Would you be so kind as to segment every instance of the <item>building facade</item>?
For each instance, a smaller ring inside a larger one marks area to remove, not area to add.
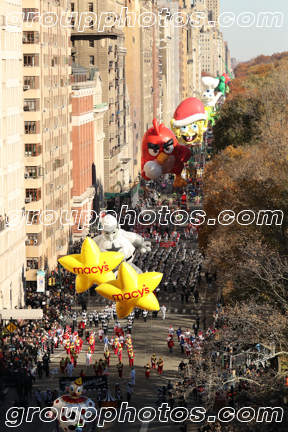
[[[93,81],[87,81],[87,76],[88,70],[75,63],[72,63],[72,125],[72,139],[73,147],[72,151],[73,167],[72,177],[73,179],[73,205],[72,210],[75,214],[74,218],[75,224],[73,227],[73,237],[78,239],[89,234],[89,228],[85,222],[89,217],[93,218],[91,210],[93,210],[93,201],[96,191],[92,184],[93,170],[93,163],[95,154],[94,149],[95,145],[94,124],[94,91],[95,85]]]
[[[0,158],[0,308],[11,308],[18,307],[24,304],[26,263],[25,252],[25,221],[21,218],[25,213],[24,202],[25,204],[23,129],[23,78],[22,35],[20,27],[14,32],[8,32],[5,28],[7,16],[12,12],[21,13],[22,9],[21,1],[13,1],[8,2],[0,0],[1,22],[0,55],[1,62],[0,75]],[[20,218],[19,224],[12,225],[12,215],[17,213]]]
[[[159,8],[166,12],[162,13],[159,28],[160,45],[159,56],[159,64],[161,68],[161,95],[162,119],[167,128],[169,127],[170,121],[173,118],[174,112],[179,103],[180,96],[179,87],[179,29],[172,24],[171,23],[171,17],[178,12],[178,4],[175,2],[159,2]],[[184,56],[184,62],[187,61]]]
[[[61,216],[65,211],[68,220],[71,214],[73,190],[72,172],[73,166],[72,160],[71,121],[71,89],[70,78],[71,72],[70,59],[71,51],[70,34],[71,30],[60,25],[60,21],[52,27],[46,27],[40,24],[38,15],[53,13],[58,16],[70,9],[70,1],[66,0],[51,3],[34,0],[32,11],[30,0],[23,0],[22,4],[24,16],[22,39],[23,61],[24,136],[25,158],[25,211],[29,222],[26,226],[27,242],[26,246],[27,274],[27,285],[36,286],[37,271],[42,270],[48,271],[57,266],[57,256],[67,254],[69,243],[71,239],[71,225],[67,222],[62,223]]]
[[[141,67],[140,44],[140,27],[137,23],[133,26],[132,18],[134,13],[137,18],[140,16],[140,5],[141,1],[137,0],[131,2],[126,2],[125,7],[127,7],[127,13],[125,17],[125,25],[123,29],[125,37],[125,46],[127,50],[125,66],[126,64],[125,76],[126,74],[127,89],[130,96],[130,109],[126,106],[126,110],[129,110],[131,119],[132,129],[133,150],[132,154],[133,178],[136,178],[138,174],[140,161],[141,135],[141,89],[139,84],[141,80]]]
[[[91,2],[85,1],[78,3],[71,3],[72,10],[79,14],[86,12],[90,14],[91,20],[90,25],[81,32],[78,31],[79,20],[74,22],[75,26],[72,30],[72,42],[75,49],[72,59],[90,71],[98,66],[102,81],[102,94],[103,102],[108,104],[108,111],[103,120],[103,128],[105,136],[103,147],[104,173],[104,192],[110,194],[123,192],[123,162],[126,167],[126,163],[123,160],[123,150],[126,145],[133,145],[127,141],[126,130],[126,87],[125,64],[126,50],[124,42],[124,37],[123,28],[115,24],[103,28],[103,32],[93,21],[96,17],[100,17],[102,11],[113,11],[113,19],[120,17],[121,9],[124,5],[123,1],[107,1],[101,0]]]
[[[209,21],[214,21],[215,25],[215,30],[219,30],[219,25],[218,21],[220,13],[220,0],[205,0],[207,1],[207,5],[208,15]]]
[[[148,27],[140,27],[140,76],[141,98],[141,138],[147,130],[152,126],[153,106],[153,91],[154,93],[153,83],[153,26]],[[153,7],[152,2],[141,2],[140,9],[140,14],[149,14],[153,13]],[[137,154],[138,166],[140,169],[141,150],[140,145]],[[159,63],[159,75],[162,71],[161,66]]]

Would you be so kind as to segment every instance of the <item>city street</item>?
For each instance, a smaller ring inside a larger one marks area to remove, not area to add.
[[[200,295],[198,304],[190,297],[188,303],[181,301],[179,292],[173,294],[171,286],[168,294],[162,290],[159,294],[159,304],[167,307],[166,318],[162,319],[161,311],[156,319],[152,318],[153,314],[149,313],[146,324],[141,316],[133,321],[132,338],[135,356],[134,363],[136,374],[136,383],[130,405],[138,410],[146,406],[157,408],[156,404],[157,392],[158,387],[162,387],[167,384],[169,379],[174,386],[181,378],[178,370],[178,366],[181,360],[186,361],[186,353],[182,354],[176,334],[174,333],[175,344],[172,355],[168,349],[166,340],[168,328],[172,326],[175,331],[181,326],[183,331],[187,328],[191,331],[197,312],[201,320],[204,314],[207,318],[207,327],[211,326],[213,322],[213,312],[215,308],[217,293],[215,286],[209,287],[203,276],[198,290]],[[130,382],[130,371],[126,349],[123,349],[123,378],[119,379],[116,366],[118,359],[109,346],[111,355],[109,371],[109,387],[113,398],[115,394],[115,384],[119,383],[124,397],[122,402],[126,401],[124,380]],[[95,354],[92,355],[91,366],[86,368],[85,354],[88,346],[85,340],[79,357],[77,366],[73,373],[73,377],[78,377],[82,368],[86,377],[94,374],[93,365],[96,359],[103,358],[103,342],[99,341],[97,331],[94,327],[90,329],[96,331]],[[150,378],[145,379],[144,366],[150,359],[154,351],[158,360],[161,355],[164,362],[163,375],[158,374],[156,370],[151,369]],[[125,430],[134,431],[138,430],[142,432],[148,431],[156,431],[159,426],[158,422],[154,421],[148,425],[139,422],[131,423],[125,421]],[[41,381],[37,378],[33,388],[34,392],[39,386],[44,392],[48,387],[52,390],[58,387],[58,376],[46,378],[44,373]],[[98,295],[90,297],[88,310],[103,310],[108,301]],[[55,350],[51,356],[50,371],[57,367],[60,371],[59,363],[62,357],[66,358],[66,351],[62,347]],[[32,428],[37,427],[39,432],[51,431],[51,425],[43,423],[36,419],[32,423]],[[167,424],[161,424],[161,430],[171,432],[180,427],[171,422]],[[15,390],[11,387],[7,399],[9,406],[13,406],[13,402],[16,397]],[[111,432],[119,429],[116,421],[111,424],[107,423],[104,429]],[[21,424],[21,432],[31,431],[31,424]],[[97,392],[89,391],[85,395],[96,401]],[[110,319],[108,337],[112,335],[113,323]],[[188,423],[188,431],[196,430],[194,425]],[[29,398],[29,406],[36,406],[33,398]],[[188,408],[193,406],[191,398],[187,400]],[[202,276],[205,271],[206,258],[203,262]],[[125,327],[127,321],[123,320],[118,322]],[[75,308],[80,313],[80,306]],[[60,374],[59,376],[66,376],[66,374]],[[90,330],[89,324],[86,329]],[[5,420],[2,415],[1,421]],[[201,322],[200,329],[203,327]]]

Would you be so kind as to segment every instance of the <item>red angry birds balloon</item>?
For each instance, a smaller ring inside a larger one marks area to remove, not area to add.
[[[157,119],[153,119],[153,123],[154,127],[150,128],[144,135],[142,141],[141,168],[141,174],[144,179],[149,180],[156,180],[162,175],[169,173],[172,173],[176,175],[174,183],[174,187],[186,186],[187,182],[181,177],[181,173],[184,167],[184,163],[188,161],[191,156],[191,152],[190,149],[183,145],[178,144],[177,140],[173,132],[162,124],[158,125]]]

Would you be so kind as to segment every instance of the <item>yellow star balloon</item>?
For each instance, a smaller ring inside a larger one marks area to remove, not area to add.
[[[112,270],[117,267],[124,257],[123,253],[113,252],[105,252],[101,253],[99,248],[96,244],[90,237],[86,237],[82,245],[81,254],[74,254],[63,257],[58,260],[63,267],[69,271],[77,275],[76,280],[76,292],[81,293],[89,289],[94,284],[101,284],[108,281],[115,280],[115,276]]]
[[[139,275],[136,272],[130,265],[125,262],[122,262],[118,271],[118,279],[106,282],[98,286],[95,290],[104,297],[108,299],[116,302],[116,311],[119,318],[124,318],[130,314],[135,307],[151,311],[159,310],[159,304],[157,299],[153,292],[160,282],[163,276],[162,273],[153,272],[143,273]]]

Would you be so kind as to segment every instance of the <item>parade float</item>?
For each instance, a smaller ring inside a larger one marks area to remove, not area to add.
[[[109,214],[108,214],[103,217],[101,221],[101,225],[103,228],[103,232],[98,236],[93,239],[99,248],[101,252],[110,251],[119,252],[124,255],[123,260],[131,265],[138,273],[142,273],[141,269],[140,269],[133,264],[133,260],[137,252],[142,254],[151,251],[151,244],[149,241],[145,241],[143,237],[136,233],[124,230],[120,228],[116,218]]]
[[[93,429],[95,430],[96,413],[95,404],[92,400],[82,395],[85,391],[83,385],[81,377],[70,383],[70,384],[66,389],[69,393],[66,395],[60,396],[53,402],[52,407],[54,408],[53,412],[56,414],[57,428],[59,431],[59,427],[65,432],[71,431],[80,432],[87,429],[92,425]]]
[[[214,126],[217,119],[219,115],[219,112],[216,105],[218,101],[222,95],[222,91],[218,92],[215,96],[215,90],[219,84],[219,80],[212,77],[202,77],[203,95],[204,105],[206,113],[208,118],[208,122],[210,122],[211,126]]]
[[[124,258],[124,254],[115,251],[107,252],[101,252],[99,248],[96,244],[90,237],[86,237],[82,245],[80,254],[74,254],[63,257],[58,260],[61,265],[67,270],[75,274],[76,276],[75,288],[77,293],[81,293],[87,290],[95,284],[99,285],[100,284],[115,279],[115,276],[112,270],[116,268]]]
[[[108,299],[116,302],[116,311],[119,318],[124,318],[130,314],[135,307],[145,310],[152,311],[160,310],[158,301],[153,293],[163,277],[162,273],[157,273],[153,272],[138,274],[132,266],[125,262],[122,262],[119,268],[117,278],[112,271],[123,259],[124,255],[117,252],[105,252],[101,253],[99,248],[95,242],[90,238],[86,236],[81,249],[81,254],[65,256],[59,259],[60,264],[69,271],[76,274],[76,292],[83,292],[89,289],[93,284],[97,284],[96,291],[104,297]]]
[[[168,173],[175,174],[174,187],[179,187],[186,186],[187,182],[181,176],[184,167],[184,163],[191,157],[191,151],[186,147],[178,143],[172,131],[163,124],[158,125],[157,119],[153,119],[153,127],[148,130],[144,135],[142,140],[141,157],[141,174],[144,179],[149,180],[155,180]]]
[[[203,133],[207,130],[208,120],[204,105],[200,100],[194,97],[190,97],[181,102],[175,111],[173,118],[170,122],[171,128],[177,139],[179,144],[183,144],[186,146],[197,147],[201,147],[203,140]]]

